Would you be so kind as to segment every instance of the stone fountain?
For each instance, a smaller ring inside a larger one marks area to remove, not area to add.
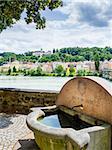
[[[89,77],[76,77],[67,82],[63,87],[60,92],[55,106],[39,108],[35,108],[34,111],[29,114],[27,118],[27,124],[30,129],[34,132],[35,140],[41,150],[111,150],[112,138],[111,140],[112,110],[112,84],[105,80],[101,78]],[[57,117],[59,122],[57,126],[52,125],[53,122],[57,121]],[[49,119],[52,115],[52,119],[50,121]]]

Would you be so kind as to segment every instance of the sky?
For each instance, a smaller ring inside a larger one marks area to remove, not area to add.
[[[9,28],[3,31],[0,35],[0,52],[8,52],[23,53],[29,51],[34,51],[42,49],[48,51],[46,50],[51,50],[55,48],[74,47],[95,47],[95,46],[99,47],[103,47],[108,46],[112,47],[112,0],[63,0],[64,4],[64,6],[59,8],[52,11],[48,10],[42,12],[42,15],[46,17],[46,28],[43,30],[36,30],[34,24],[27,25],[23,19],[24,15],[22,16],[20,21],[19,21],[11,28]]]

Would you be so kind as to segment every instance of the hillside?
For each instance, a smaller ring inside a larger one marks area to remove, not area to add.
[[[112,59],[112,48],[108,47],[102,48],[95,47],[89,48],[73,47],[75,48],[67,48],[57,49],[53,49],[53,53],[51,54],[45,53],[39,56],[33,54],[33,52],[29,52],[22,54],[17,54],[9,52],[0,53],[0,65],[5,64],[3,63],[11,62],[15,60],[21,61],[24,62],[34,62],[34,63],[38,61],[39,62],[51,62],[55,61],[68,62],[75,62],[82,61],[91,60],[91,61],[96,59],[97,58],[101,61],[108,60]]]

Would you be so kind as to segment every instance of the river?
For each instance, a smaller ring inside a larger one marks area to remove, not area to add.
[[[70,77],[30,77],[26,76],[28,77],[24,76],[0,76],[0,88],[11,88],[26,89],[44,90],[51,90],[60,91],[62,87],[67,81],[71,79]]]

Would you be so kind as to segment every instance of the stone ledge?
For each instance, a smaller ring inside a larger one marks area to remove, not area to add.
[[[12,88],[0,88],[0,92],[5,91],[10,91],[23,92],[34,92],[47,93],[59,93],[59,91],[53,90],[43,90],[39,89],[41,90],[31,89],[26,89]]]
[[[58,95],[58,92],[56,91],[45,91],[33,90],[29,90],[27,89],[26,91],[22,89],[3,88],[1,89],[0,87],[0,112],[15,113],[25,113],[25,114],[29,112],[30,110],[30,108],[35,107],[41,107],[45,106],[54,105]]]

